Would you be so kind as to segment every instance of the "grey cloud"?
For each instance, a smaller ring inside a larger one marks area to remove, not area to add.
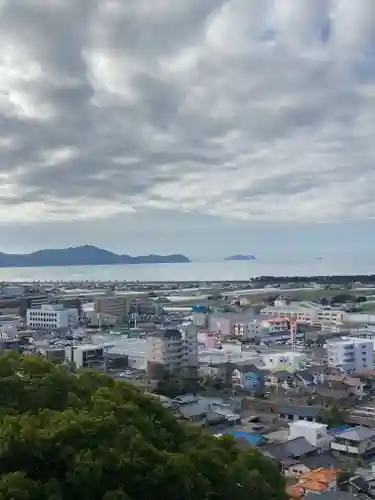
[[[301,7],[300,0],[290,0],[289,18],[275,3],[273,40],[261,39],[261,35],[269,26],[265,4],[256,0],[189,0],[128,0],[108,3],[103,0],[6,0],[0,24],[0,40],[6,49],[0,65],[4,79],[0,83],[0,91],[14,111],[0,111],[0,138],[12,140],[0,149],[0,172],[9,173],[17,193],[16,198],[0,198],[0,207],[43,201],[46,212],[55,214],[61,202],[84,204],[110,202],[140,210],[149,204],[158,207],[252,219],[259,214],[268,219],[319,218],[319,210],[340,219],[357,212],[362,217],[373,217],[373,204],[361,197],[363,190],[357,178],[364,177],[369,185],[374,179],[372,138],[375,131],[375,116],[371,108],[374,82],[359,49],[368,37],[368,21],[362,12],[353,28],[357,36],[345,39],[344,32],[324,43],[317,39],[322,20],[313,1]],[[58,158],[50,164],[48,156],[63,149],[77,152],[71,159]],[[343,27],[346,13],[340,10],[340,16],[332,21],[332,29]],[[271,197],[283,196],[285,208],[282,214]],[[24,76],[18,69],[24,64]],[[307,40],[302,31],[311,34]],[[8,62],[17,56],[13,66]],[[47,117],[41,115],[45,106]]]

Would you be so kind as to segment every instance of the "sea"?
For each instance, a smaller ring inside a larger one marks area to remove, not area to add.
[[[170,281],[227,281],[245,280],[260,276],[309,276],[350,274],[354,275],[363,274],[375,274],[375,254],[359,258],[353,255],[339,256],[333,256],[329,258],[307,258],[259,259],[248,261],[189,262],[191,263],[129,265],[49,267],[15,268],[0,268],[0,281],[11,282],[56,281],[140,281],[147,282]]]

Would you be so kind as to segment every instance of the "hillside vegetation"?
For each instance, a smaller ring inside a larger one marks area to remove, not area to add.
[[[127,499],[136,500],[285,500],[284,481],[274,465],[255,450],[239,452],[231,438],[217,439],[176,421],[172,414],[152,398],[123,382],[117,382],[104,375],[91,372],[75,374],[52,364],[39,357],[21,356],[12,353],[0,356],[0,500],[123,500]]]

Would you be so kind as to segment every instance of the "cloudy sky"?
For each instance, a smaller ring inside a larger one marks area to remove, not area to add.
[[[375,0],[0,0],[0,251],[29,251],[43,247],[57,247],[89,243],[129,253],[183,252],[197,259],[240,252],[261,253],[279,246],[314,252],[375,248],[375,146]]]

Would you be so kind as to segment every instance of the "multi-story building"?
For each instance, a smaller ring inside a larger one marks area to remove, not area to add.
[[[208,324],[208,314],[204,312],[198,311],[193,311],[192,315],[193,317],[193,324],[199,327],[207,328]]]
[[[342,431],[340,434],[336,434],[331,442],[331,449],[334,453],[345,454],[353,457],[358,456],[369,456],[374,454],[375,450],[375,430],[361,426]]]
[[[327,306],[322,306],[316,303],[304,301],[288,303],[282,299],[278,299],[273,306],[267,306],[261,310],[261,316],[276,317],[281,319],[287,317],[294,317],[297,323],[307,324],[317,326],[321,326],[326,323],[330,323],[338,325],[343,323],[346,319],[346,311],[339,309],[333,309]]]
[[[198,365],[198,350],[197,331],[195,325],[189,325],[182,331],[176,328],[172,329],[158,330],[148,335],[146,348],[147,370],[151,378],[159,378],[164,372],[175,372],[185,368],[192,368],[196,369]]]
[[[339,366],[349,372],[355,372],[359,373],[368,370],[374,370],[373,341],[368,339],[360,339],[350,338],[344,340],[327,342],[327,346],[328,362],[329,366]]]
[[[75,365],[76,368],[91,367],[101,365],[105,362],[105,350],[106,348],[100,345],[92,344],[83,344],[75,346],[67,347],[65,350],[65,355],[67,360]]]
[[[130,311],[131,303],[131,299],[129,296],[117,295],[112,292],[100,297],[96,297],[94,302],[95,306],[95,312],[100,313],[116,317],[118,321],[124,320],[128,315]]]
[[[28,327],[37,329],[48,330],[67,330],[76,328],[79,324],[79,317],[77,309],[66,309],[60,304],[43,304],[38,308],[32,308],[27,310],[26,317],[26,322]]]
[[[307,360],[306,355],[301,353],[290,351],[284,351],[282,352],[275,352],[268,354],[264,354],[262,357],[262,363],[267,370],[275,371],[279,371],[296,372],[304,368]]]
[[[50,296],[47,294],[30,294],[32,295],[22,297],[20,300],[20,316],[22,317],[26,317],[27,310],[29,309],[38,308],[42,305],[50,303]]]
[[[251,313],[216,312],[208,315],[208,329],[224,336],[234,336],[244,338],[253,338],[259,336],[263,328],[263,324],[264,318]]]
[[[267,333],[271,333],[282,332],[288,331],[290,328],[290,322],[287,317],[277,318],[279,317],[273,317],[271,318],[262,320],[261,325]]]
[[[304,420],[299,420],[289,424],[289,439],[294,439],[298,438],[303,437],[312,445],[318,449],[328,448],[331,438],[327,431],[327,426],[328,425],[316,422],[311,422]]]

